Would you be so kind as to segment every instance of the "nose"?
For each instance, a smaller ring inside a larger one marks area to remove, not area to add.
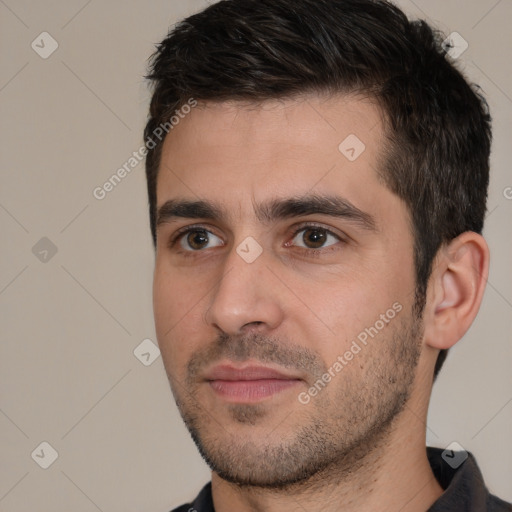
[[[250,329],[269,331],[278,327],[283,320],[283,311],[281,299],[282,291],[279,287],[279,283],[268,267],[268,260],[263,252],[255,261],[248,263],[233,249],[227,258],[223,270],[223,274],[213,292],[210,304],[205,315],[205,319],[208,324],[229,335],[239,335]]]

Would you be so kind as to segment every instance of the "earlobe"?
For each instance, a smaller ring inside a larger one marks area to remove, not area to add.
[[[429,290],[425,312],[425,341],[430,347],[440,349],[447,349],[453,346],[467,331],[475,318],[480,306],[488,276],[489,258],[489,250],[487,244],[482,236],[473,232],[465,232],[440,249],[436,259],[436,263],[429,282]]]

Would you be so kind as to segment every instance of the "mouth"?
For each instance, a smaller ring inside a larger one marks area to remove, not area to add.
[[[216,366],[206,373],[204,380],[207,382],[216,395],[229,402],[236,403],[253,403],[266,399],[293,387],[302,382],[302,379],[295,375],[291,375],[273,368],[255,365],[251,365],[240,367],[236,367],[230,364],[225,364]]]

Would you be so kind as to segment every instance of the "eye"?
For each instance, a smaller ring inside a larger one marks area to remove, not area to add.
[[[205,229],[199,229],[191,229],[181,234],[179,242],[181,248],[187,251],[198,251],[209,248],[223,245],[223,241],[217,236]]]
[[[340,241],[340,238],[328,230],[324,228],[313,226],[308,226],[297,231],[291,243],[291,244],[308,249],[318,249],[331,246]]]

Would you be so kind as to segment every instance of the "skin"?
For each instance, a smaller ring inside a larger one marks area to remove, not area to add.
[[[385,133],[380,111],[374,103],[354,96],[312,96],[250,105],[238,102],[202,103],[177,125],[165,141],[157,184],[157,209],[169,201],[208,201],[222,208],[225,215],[217,218],[164,216],[158,225],[154,289],[155,325],[163,360],[176,401],[197,445],[211,467],[215,511],[332,510],[347,510],[418,511],[427,509],[442,493],[425,456],[425,425],[437,350],[451,347],[466,331],[478,310],[487,273],[488,249],[480,235],[465,233],[440,250],[429,283],[423,320],[413,314],[415,279],[410,215],[404,203],[386,188],[379,176]],[[234,401],[216,392],[204,377],[218,363],[237,365],[257,364],[276,369],[296,379],[288,388],[258,400]],[[371,227],[356,219],[317,213],[265,220],[256,206],[275,199],[334,196],[342,197],[372,221]],[[359,334],[376,323],[395,303],[401,308],[349,361],[337,373],[332,369],[339,356],[347,353]],[[352,162],[337,147],[351,133],[365,143],[365,150]],[[255,240],[263,252],[251,263],[246,262],[236,248],[255,249],[244,244],[248,236]],[[332,379],[304,404],[299,399],[330,369]],[[191,235],[177,233],[179,229],[193,227],[197,230]]]

